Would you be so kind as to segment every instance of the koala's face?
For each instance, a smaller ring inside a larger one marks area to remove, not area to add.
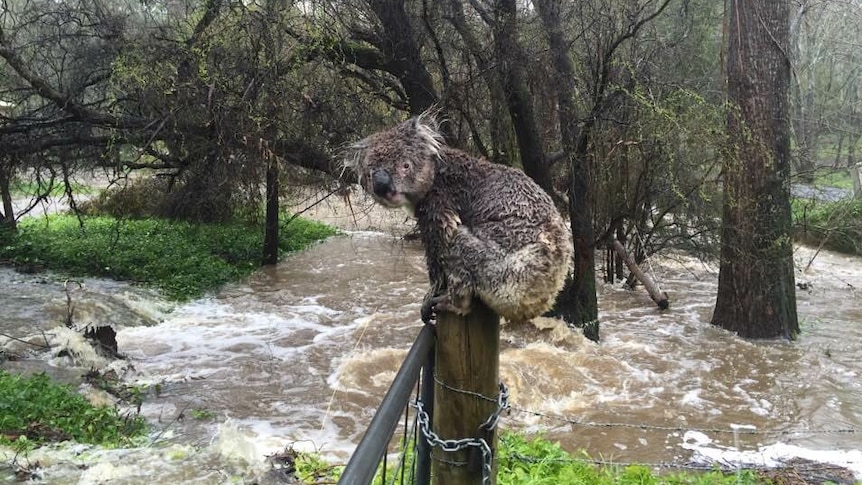
[[[433,185],[435,164],[440,148],[439,136],[429,125],[425,125],[417,118],[400,124],[393,128],[370,136],[355,145],[359,152],[357,156],[356,170],[364,190],[373,196],[377,202],[387,207],[411,209],[424,198]]]

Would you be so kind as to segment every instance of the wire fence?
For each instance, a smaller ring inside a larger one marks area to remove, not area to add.
[[[725,428],[600,421],[592,421],[573,416],[538,411],[510,404],[507,388],[501,383],[499,395],[488,396],[453,386],[441,380],[433,371],[433,342],[430,349],[423,347],[418,351],[411,350],[400,371],[393,384],[341,478],[339,484],[367,484],[424,485],[430,483],[430,464],[432,460],[443,461],[451,466],[471,466],[470,463],[449,461],[436,454],[432,454],[430,448],[436,446],[446,452],[473,446],[484,449],[480,466],[489,471],[494,467],[487,460],[505,460],[526,463],[556,463],[561,465],[590,463],[598,466],[622,468],[637,466],[658,470],[735,473],[743,469],[759,472],[769,471],[781,466],[775,459],[732,461],[727,459],[691,458],[686,461],[631,462],[587,457],[556,458],[545,456],[537,456],[506,450],[501,455],[491,457],[481,443],[475,443],[470,439],[454,439],[444,440],[432,433],[430,419],[434,385],[480,400],[497,403],[498,407],[485,424],[493,427],[513,414],[535,417],[576,428],[636,430],[663,433],[667,435],[695,432],[707,435],[733,435],[735,451],[742,451],[735,439],[741,436],[771,437],[831,435],[862,436],[862,430],[849,427],[824,428],[760,429],[746,425],[731,425]],[[794,472],[814,475],[839,468],[836,464],[803,461],[791,463]],[[385,433],[374,428],[381,415],[386,416]],[[394,434],[396,420],[403,419],[399,434]],[[401,397],[394,400],[389,395],[400,393]],[[356,473],[357,461],[364,471]],[[424,364],[410,361],[425,358]],[[750,453],[747,458],[755,458],[758,454]],[[406,393],[398,388],[409,387]],[[485,483],[491,482],[485,473]],[[376,448],[369,452],[369,445]],[[417,367],[423,367],[421,375]]]

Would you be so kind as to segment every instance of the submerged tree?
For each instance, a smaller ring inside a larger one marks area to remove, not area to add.
[[[721,258],[718,294],[712,323],[749,338],[782,337],[793,340],[799,332],[796,309],[794,272],[790,234],[791,218],[789,199],[790,153],[789,99],[790,61],[788,57],[790,6],[788,1],[762,0],[733,0],[729,6],[729,40],[727,62],[728,96],[733,109],[728,118],[729,149],[724,162],[724,201]]]

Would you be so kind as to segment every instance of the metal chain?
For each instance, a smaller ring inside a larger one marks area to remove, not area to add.
[[[505,411],[509,409],[509,391],[506,385],[501,380],[499,383],[499,392],[497,400],[497,408],[479,428],[489,431],[495,429],[499,421],[500,415]]]
[[[482,468],[483,484],[490,485],[491,481],[492,465],[493,456],[490,446],[484,438],[471,438],[443,440],[435,433],[431,430],[430,423],[430,419],[420,400],[416,400],[413,406],[417,411],[417,419],[419,424],[419,428],[425,438],[432,447],[438,447],[445,452],[455,452],[464,450],[472,447],[479,448],[482,454]]]

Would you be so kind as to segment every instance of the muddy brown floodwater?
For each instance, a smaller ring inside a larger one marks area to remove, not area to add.
[[[205,483],[251,476],[265,468],[264,457],[291,443],[321,451],[337,461],[346,459],[360,438],[421,325],[418,310],[427,284],[420,246],[381,233],[353,232],[319,244],[208,298],[166,309],[166,304],[135,288],[92,280],[77,304],[83,313],[110,313],[121,328],[118,337],[121,351],[131,358],[125,379],[139,384],[158,384],[159,394],[149,397],[142,411],[156,425],[158,441],[147,450],[66,450],[43,454],[43,480],[52,483]],[[512,412],[502,418],[502,428],[541,431],[571,450],[586,449],[591,455],[615,462],[684,462],[711,459],[771,463],[774,458],[801,456],[849,466],[862,478],[862,358],[862,260],[822,251],[796,279],[808,289],[798,291],[802,333],[798,342],[750,342],[709,325],[716,288],[716,272],[686,257],[653,262],[655,273],[671,300],[671,310],[659,312],[643,291],[627,291],[611,285],[600,287],[601,343],[596,345],[552,319],[539,319],[534,325],[502,329],[501,377],[511,390]],[[19,332],[62,316],[65,298],[57,281],[38,283],[4,269],[0,281],[15,282],[16,293],[3,295],[4,333]],[[799,247],[795,254],[798,268],[805,268],[815,252]],[[758,434],[734,436],[733,427],[755,428]],[[215,419],[193,419],[204,411]],[[45,294],[27,293],[40,284]],[[64,460],[87,467],[63,466]]]

